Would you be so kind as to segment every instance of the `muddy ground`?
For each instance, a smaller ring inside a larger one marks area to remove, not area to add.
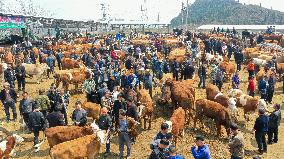
[[[228,141],[224,128],[223,131],[223,137],[221,138],[216,137],[216,128],[212,120],[208,119],[205,122],[206,128],[202,130],[198,128],[198,130],[194,132],[192,122],[186,127],[185,136],[177,142],[178,152],[184,155],[188,159],[193,159],[193,158],[190,152],[190,148],[194,142],[194,136],[197,134],[202,134],[206,136],[206,141],[210,148],[212,156],[212,159],[230,159],[227,145]],[[139,159],[146,159],[151,152],[149,146],[152,139],[159,130],[160,124],[165,120],[169,119],[171,112],[167,105],[161,106],[157,105],[155,109],[155,114],[151,130],[147,130],[139,129],[140,133],[135,144],[132,146],[132,158]],[[9,130],[22,136],[25,138],[24,143],[16,148],[17,154],[15,158],[24,159],[30,158],[34,159],[41,158],[49,158],[49,147],[47,141],[41,146],[41,150],[37,153],[33,153],[33,135],[24,133],[21,127],[20,121],[7,123],[3,121],[5,116],[2,108],[0,111],[1,125]],[[245,127],[245,124],[241,109],[237,122],[240,126],[245,138],[245,149],[246,159],[251,159],[252,157],[257,155],[257,147],[254,136],[251,132],[257,113],[250,115],[250,120]],[[269,145],[267,154],[261,155],[265,159],[283,159],[284,151],[284,128],[282,123],[279,130],[279,141],[277,144]],[[54,79],[46,79],[41,84],[37,84],[35,78],[33,79],[27,79],[27,90],[31,95],[32,97],[36,97],[39,88],[44,88],[47,90]],[[282,82],[278,82],[276,86],[276,91],[273,99],[273,103],[282,103],[284,96],[282,93]],[[83,101],[85,100],[85,95],[81,93],[71,96],[68,112],[69,111],[68,115],[71,116],[71,113],[74,109],[74,102],[79,99]],[[108,158],[117,158],[118,154],[118,144],[117,136],[113,136],[111,143],[111,154]],[[247,78],[248,74],[246,71],[242,71],[240,75],[242,80],[241,89],[246,93],[247,83]],[[196,98],[205,98],[205,89],[197,89]],[[159,99],[160,89],[158,88],[154,90],[155,94],[154,100]],[[225,83],[223,91],[226,95],[228,89],[231,88],[229,83]],[[98,155],[97,158],[103,158],[104,145],[101,150],[101,154]],[[44,135],[41,132],[40,136],[42,140]],[[17,104],[17,110],[18,108],[18,102]]]

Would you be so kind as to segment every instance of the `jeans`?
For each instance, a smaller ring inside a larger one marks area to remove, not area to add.
[[[255,134],[255,138],[258,146],[258,150],[263,151],[267,151],[266,137],[264,136],[266,136],[266,132],[256,132]]]
[[[10,120],[10,115],[9,108],[11,108],[13,113],[13,119],[16,120],[17,118],[16,107],[14,102],[12,101],[13,102],[8,102],[4,103],[4,107],[7,121],[8,120]]]
[[[231,159],[244,159],[242,157],[232,156],[231,155]]]
[[[35,126],[33,127],[34,139],[34,146],[39,143],[39,133],[41,129],[41,127]]]
[[[274,90],[272,89],[268,89],[267,92],[266,101],[270,103],[272,102],[273,94],[274,94]]]
[[[276,143],[278,142],[278,127],[274,127],[276,128],[268,128],[268,143],[272,143],[272,141]]]
[[[127,149],[127,156],[130,156],[131,152],[131,141],[128,133],[126,132],[121,132],[119,135],[119,149],[120,153],[119,154],[122,159],[123,156],[124,146],[126,143]]]
[[[267,95],[265,90],[260,90],[260,93],[261,99],[265,99],[266,101],[266,97]]]
[[[206,80],[205,76],[201,75],[200,77],[199,75],[200,81],[199,83],[198,86],[199,87],[205,88],[205,80]]]
[[[221,90],[223,85],[223,81],[216,80],[216,85],[219,89],[220,92]]]
[[[255,93],[256,92],[249,91],[249,96],[250,96],[254,97]]]
[[[31,130],[31,125],[29,123],[29,114],[31,113],[24,113],[23,114],[22,113],[23,119],[29,130]]]
[[[68,126],[68,118],[66,109],[65,108],[61,110],[61,112],[64,116],[66,126],[67,124]]]
[[[25,78],[21,77],[19,77],[18,79],[17,77],[18,85],[18,91],[22,90],[25,91]]]
[[[178,80],[178,71],[175,70],[173,73],[173,77],[177,82]]]
[[[241,63],[237,63],[237,70],[240,71],[241,69]]]
[[[248,70],[249,76],[250,77],[254,76],[254,70]]]

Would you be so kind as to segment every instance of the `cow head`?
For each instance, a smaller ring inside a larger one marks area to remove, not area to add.
[[[143,115],[144,117],[146,107],[142,104],[141,103],[138,107],[138,115],[140,119]]]
[[[100,140],[101,143],[104,143],[105,141],[105,136],[106,136],[104,131],[99,128],[99,127],[95,122],[95,120],[91,125],[92,128],[94,132]]]
[[[168,131],[169,133],[172,132],[172,128],[173,124],[172,121],[165,121],[165,123],[169,125]]]
[[[16,134],[11,135],[15,138],[15,143],[18,144],[22,143],[24,140],[22,137]]]
[[[228,108],[234,112],[236,112],[238,110],[236,106],[237,100],[238,99],[232,97],[228,99]]]

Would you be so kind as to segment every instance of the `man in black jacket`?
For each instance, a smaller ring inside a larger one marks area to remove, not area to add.
[[[122,94],[118,94],[118,100],[116,100],[114,101],[113,110],[113,115],[115,122],[115,128],[117,129],[119,125],[119,110],[122,109],[125,111],[126,111],[126,104],[123,97],[122,97],[123,95]]]
[[[108,109],[105,107],[104,106],[101,110],[101,115],[98,120],[98,125],[101,130],[105,130],[106,132],[106,149],[105,156],[107,156],[110,152],[110,134],[111,124],[112,126],[111,118],[108,114]]]
[[[9,108],[11,108],[13,113],[13,120],[16,121],[17,117],[16,107],[15,104],[17,99],[17,95],[14,89],[10,88],[10,84],[7,82],[5,82],[3,86],[4,88],[0,93],[0,97],[1,101],[4,106],[6,117],[6,121],[9,122],[10,120],[10,115]]]
[[[15,88],[15,82],[14,82],[16,78],[15,77],[14,71],[11,64],[8,64],[8,68],[4,71],[4,79],[6,83],[7,81],[10,85],[10,88]]]
[[[37,106],[33,107],[35,108],[33,112],[29,114],[29,124],[32,129],[32,130],[34,134],[34,144],[35,152],[38,152],[39,150],[39,133],[40,131],[44,131],[45,129],[46,128],[44,115],[42,114]]]
[[[72,120],[74,123],[74,125],[79,126],[85,126],[87,122],[87,112],[81,107],[81,103],[82,102],[78,101],[75,103],[76,109],[73,111],[72,116]]]
[[[169,143],[169,141],[165,140],[160,140],[160,143],[159,143],[157,148],[153,149],[151,154],[150,155],[149,159],[165,159],[166,157],[167,155],[168,157],[168,153],[166,148],[168,147]]]
[[[48,127],[51,128],[49,127],[64,126],[65,124],[64,119],[64,115],[56,108],[55,107],[54,111],[46,116],[46,119],[48,123]]]
[[[255,135],[256,141],[258,145],[258,150],[261,155],[264,151],[266,154],[267,150],[267,146],[266,141],[265,135],[266,136],[268,130],[268,126],[269,118],[266,114],[265,116],[265,110],[263,109],[259,109],[259,116],[256,120],[254,125]]]
[[[130,96],[127,100],[127,107],[126,116],[129,117],[134,118],[135,121],[138,121],[138,118],[137,107],[133,102],[133,100]]]
[[[28,128],[31,132],[31,127],[29,127],[29,114],[32,113],[33,110],[35,105],[35,101],[31,98],[29,98],[29,96],[27,92],[24,92],[23,95],[23,99],[20,100],[19,108],[20,112],[21,115],[24,121],[28,127]]]
[[[18,63],[16,68],[15,69],[16,78],[18,82],[18,91],[24,90],[23,91],[24,93],[25,89],[25,82],[26,74],[25,67],[20,64],[22,63]]]
[[[244,57],[243,53],[242,52],[237,50],[237,52],[235,54],[235,61],[237,65],[237,70],[240,71],[241,69],[241,64],[243,63]]]
[[[281,115],[280,104],[275,104],[274,107],[275,110],[269,115],[268,132],[268,144],[272,144],[272,139],[274,135],[274,137],[273,142],[276,143],[278,142],[278,128],[280,125],[281,119]]]

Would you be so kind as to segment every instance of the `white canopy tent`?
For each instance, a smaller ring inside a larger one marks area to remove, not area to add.
[[[196,29],[205,30],[210,30],[214,28],[215,26],[215,28],[219,27],[221,29],[225,29],[230,28],[228,29],[233,29],[233,27],[237,30],[246,30],[244,29],[251,30],[266,30],[268,26],[269,28],[270,26],[274,27],[275,26],[275,29],[278,30],[284,30],[284,25],[283,25],[203,25],[199,27]]]

